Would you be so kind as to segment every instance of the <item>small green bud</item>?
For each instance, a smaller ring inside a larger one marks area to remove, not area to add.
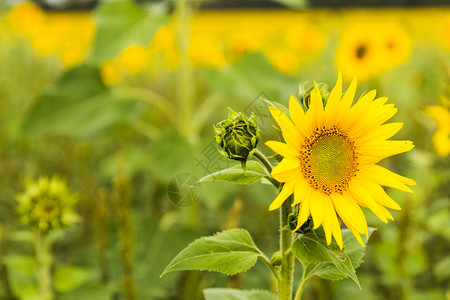
[[[218,152],[225,157],[245,163],[252,156],[261,137],[261,132],[258,128],[256,118],[253,113],[250,118],[245,117],[242,113],[236,113],[229,107],[229,118],[219,123],[213,127],[216,134],[214,138],[215,142],[223,149]]]
[[[302,99],[303,107],[305,111],[305,112],[309,109],[310,99],[311,92],[314,90],[315,86],[314,84],[310,84],[307,82],[305,82],[299,85],[299,98]],[[325,106],[329,95],[328,86],[327,84],[323,83],[318,83],[317,86],[318,84],[319,91],[322,97],[323,105]]]
[[[274,253],[271,258],[271,262],[273,266],[280,266],[282,262],[281,255],[280,251],[278,251]]]
[[[78,200],[76,196],[72,194],[64,181],[56,177],[51,178],[41,177],[36,183],[28,182],[26,190],[23,194],[17,195],[16,198],[19,204],[17,211],[21,217],[22,222],[32,226],[42,232],[47,232],[52,229],[58,228],[67,227],[78,221],[79,217],[74,210],[74,205]]]

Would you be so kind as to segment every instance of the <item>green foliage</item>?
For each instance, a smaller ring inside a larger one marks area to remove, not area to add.
[[[29,297],[37,296],[38,290],[38,286],[36,278],[36,272],[37,266],[35,258],[31,256],[21,255],[11,255],[6,257],[5,258],[5,264],[8,268],[9,272],[9,278],[12,292],[17,298],[23,299]]]
[[[222,288],[212,288],[206,289],[204,291],[205,300],[276,300],[277,296],[269,292],[261,290],[242,290]]]
[[[307,278],[316,275],[326,279],[337,280],[349,277],[361,288],[355,270],[361,264],[365,249],[357,242],[350,230],[346,229],[342,231],[344,246],[342,251],[334,241],[328,247],[322,230],[317,230],[313,233],[304,234],[294,241],[292,248],[293,255],[301,261],[305,269],[305,277]],[[369,236],[373,233],[374,229],[370,227]]]
[[[108,89],[101,80],[98,67],[87,65],[83,65],[70,70],[66,73],[53,85],[48,88],[42,95],[38,97],[29,110],[24,120],[23,127],[24,133],[33,136],[38,136],[47,133],[63,133],[81,137],[89,137],[100,133],[107,129],[131,119],[135,115],[133,111],[136,107],[135,103],[114,98]]]
[[[68,292],[73,290],[88,282],[88,280],[92,278],[92,273],[90,270],[77,267],[69,266],[61,267],[56,270],[53,278],[54,282],[54,287],[56,291],[63,292]]]
[[[116,57],[119,52],[127,46],[133,44],[147,45],[151,40],[158,28],[168,22],[168,16],[150,16],[131,1],[117,0],[116,1],[104,2],[98,7],[94,16],[97,28],[97,34],[94,43],[94,47],[92,56],[92,60],[98,63]]]
[[[248,161],[246,165],[246,171],[243,170],[241,165],[236,165],[230,168],[226,169],[207,175],[199,180],[199,182],[218,181],[227,181],[242,184],[251,184],[260,180],[266,176],[268,176],[267,172],[264,169],[258,162],[254,161]]]
[[[253,266],[256,262],[261,253],[254,243],[249,233],[243,229],[232,229],[218,233],[213,236],[200,238],[192,243],[178,254],[165,269],[161,276],[169,272],[179,270],[202,270],[222,272],[228,275],[233,275],[237,273],[244,272]]]

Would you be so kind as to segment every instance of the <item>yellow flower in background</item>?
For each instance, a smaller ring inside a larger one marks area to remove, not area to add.
[[[360,206],[367,207],[383,222],[394,219],[386,208],[401,210],[400,206],[386,194],[382,186],[392,187],[403,191],[412,192],[406,185],[415,185],[414,181],[394,173],[376,164],[384,158],[411,150],[414,146],[411,141],[395,141],[387,140],[401,129],[402,123],[382,124],[393,116],[397,110],[393,104],[386,104],[387,98],[383,97],[374,100],[376,92],[373,90],[363,96],[352,106],[356,88],[356,79],[352,83],[342,98],[342,80],[340,74],[337,83],[329,96],[325,108],[318,87],[311,94],[311,103],[306,114],[293,96],[289,100],[289,111],[292,121],[277,108],[270,107],[271,114],[279,125],[286,143],[270,141],[265,144],[285,158],[273,169],[272,176],[278,181],[284,183],[283,188],[268,210],[278,209],[292,193],[295,199],[292,205],[300,205],[297,229],[312,215],[314,228],[323,227],[329,245],[333,236],[339,246],[343,247],[340,224],[336,213],[353,233],[362,246],[363,244],[360,234],[368,234],[367,222]]]
[[[342,71],[342,74],[346,80],[356,77],[362,80],[366,80],[382,71],[387,58],[382,55],[386,53],[383,50],[382,43],[380,42],[376,27],[363,26],[361,27],[355,27],[343,33],[336,54],[336,64],[338,69]]]
[[[438,30],[438,40],[445,50],[450,51],[450,15],[445,16],[447,17],[442,18],[442,20]]]
[[[126,73],[131,75],[135,75],[146,69],[148,62],[150,58],[148,48],[139,45],[133,44],[135,45],[130,45],[123,49],[119,55],[117,61],[119,68],[123,69]]]
[[[385,24],[384,26],[380,26],[379,32],[381,36],[380,41],[385,52],[386,52],[387,66],[392,65],[398,65],[404,62],[410,57],[411,47],[411,40],[409,36],[403,28],[396,24],[392,23],[393,24]]]
[[[117,62],[113,60],[109,60],[104,62],[100,64],[100,71],[101,77],[103,81],[105,84],[110,86],[117,85],[123,78],[120,67]]]
[[[396,65],[403,63],[409,58],[411,50],[411,42],[410,38],[404,29],[399,25],[393,22],[382,23],[366,24],[355,27],[343,33],[336,54],[336,62],[337,68],[341,70],[345,79],[349,80],[356,77],[363,81],[378,75]]]
[[[91,14],[84,12],[79,12],[47,13],[43,11],[35,4],[31,2],[22,2],[15,6],[11,10],[7,15],[7,24],[11,29],[11,33],[27,38],[33,47],[39,55],[44,56],[54,54],[58,56],[65,67],[72,67],[82,62],[86,55],[94,37],[95,27]]]
[[[227,62],[224,53],[223,48],[224,48],[219,38],[211,34],[199,33],[192,35],[191,40],[188,51],[188,55],[193,64],[197,66],[209,66],[218,68],[224,66]]]
[[[23,36],[30,37],[40,30],[43,25],[44,25],[46,16],[44,11],[42,11],[40,7],[34,3],[30,1],[24,1],[13,7],[8,13],[6,17],[6,21],[14,32]]]
[[[76,196],[70,192],[66,182],[56,177],[49,178],[45,177],[41,177],[36,183],[28,182],[25,193],[16,196],[16,199],[19,203],[17,210],[20,215],[23,222],[34,227],[39,231],[46,232],[52,229],[56,229],[70,226],[79,220],[79,216],[76,214],[74,206],[78,200]]]
[[[425,109],[426,114],[433,118],[435,120],[437,127],[436,131],[432,138],[433,143],[437,153],[439,156],[446,157],[450,152],[450,113],[449,109],[450,105],[450,101],[446,98],[442,98],[443,105],[430,106],[426,106]]]

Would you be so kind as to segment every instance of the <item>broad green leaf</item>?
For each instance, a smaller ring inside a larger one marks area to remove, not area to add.
[[[35,101],[28,111],[23,124],[23,131],[29,135],[36,136],[47,133],[64,133],[82,137],[91,136],[111,127],[129,122],[134,115],[137,107],[135,102],[114,98],[107,87],[102,83],[98,68],[94,66],[83,65],[70,70],[66,73],[52,86],[39,97]]]
[[[358,243],[353,234],[349,229],[342,230],[344,247],[344,251],[349,257],[354,269],[358,268],[362,264],[362,259],[365,253],[365,247],[363,247]],[[337,269],[335,265],[331,263],[324,263],[317,266],[309,276],[315,275],[319,276],[325,279],[334,280],[339,280],[348,277],[346,274]],[[369,238],[376,229],[369,227],[368,231],[369,235]],[[365,245],[367,243],[367,239],[363,236],[363,241]]]
[[[38,295],[38,285],[36,275],[37,266],[35,258],[31,256],[17,255],[9,255],[4,258],[4,262],[8,269],[8,277],[11,290],[14,295],[19,299],[25,299],[39,296]]]
[[[342,249],[341,251],[335,242],[327,246],[324,236],[323,231],[316,230],[317,236],[316,238],[313,234],[305,234],[300,236],[292,245],[292,251],[295,257],[301,261],[303,265],[312,264],[331,263],[341,272],[350,278],[361,288],[352,263],[348,255]]]
[[[68,292],[75,289],[84,284],[92,277],[92,272],[89,270],[83,268],[67,266],[68,267],[62,267],[57,269],[54,275],[54,287],[56,291],[61,292]]]
[[[233,166],[233,167],[210,174],[200,179],[199,182],[218,181],[228,181],[237,183],[242,184],[251,184],[259,180],[268,175],[262,166],[258,162],[254,161],[247,161],[246,172],[243,171],[241,164]]]
[[[102,2],[95,11],[94,18],[96,23],[97,33],[94,43],[93,58],[94,62],[99,62],[114,58],[127,46],[133,44],[139,44],[144,46],[148,45],[159,27],[168,22],[168,16],[151,16],[137,6],[133,1],[117,0],[118,1]]]
[[[261,290],[241,290],[225,288],[210,288],[203,291],[206,300],[276,300],[277,296],[267,291]]]
[[[344,247],[344,251],[350,260],[352,265],[354,269],[358,268],[362,262],[362,259],[365,253],[365,247],[361,247],[361,246],[354,237],[352,232],[348,229],[342,230]],[[316,275],[321,277],[325,279],[334,280],[340,280],[349,277],[348,274],[344,273],[339,269],[332,263],[314,263],[312,264],[308,264],[307,269],[307,276],[310,277]],[[369,227],[368,231],[369,235],[369,238],[376,229]],[[368,241],[362,236],[365,245]],[[334,240],[332,244],[335,244]]]
[[[169,272],[179,270],[202,270],[222,272],[228,275],[233,275],[240,272],[244,272],[253,266],[256,262],[261,253],[254,243],[248,231],[241,229],[232,229],[218,233],[213,236],[205,237],[198,239],[189,245],[176,256],[165,269],[161,276]]]

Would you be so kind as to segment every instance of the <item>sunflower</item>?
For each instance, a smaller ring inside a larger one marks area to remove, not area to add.
[[[293,122],[277,108],[270,107],[270,112],[280,127],[285,143],[270,140],[265,144],[284,158],[272,171],[272,176],[278,181],[284,184],[282,190],[270,206],[269,210],[274,210],[280,207],[290,195],[295,194],[292,206],[300,205],[296,231],[312,215],[314,228],[323,227],[328,245],[333,237],[339,246],[343,247],[340,223],[336,214],[353,233],[358,241],[363,245],[360,234],[368,235],[367,223],[360,206],[366,207],[373,211],[378,218],[387,224],[387,219],[394,219],[386,208],[401,210],[400,206],[386,194],[382,186],[392,187],[407,192],[413,192],[405,185],[415,185],[414,181],[387,170],[376,163],[387,157],[411,150],[414,146],[411,141],[395,141],[387,140],[401,129],[402,123],[382,124],[395,114],[397,110],[393,104],[386,104],[387,98],[383,97],[374,100],[376,91],[371,91],[363,96],[352,106],[356,88],[355,79],[342,97],[342,79],[339,73],[337,83],[330,94],[325,109],[323,105],[322,98],[317,86],[311,93],[310,109],[305,113],[300,105],[292,95],[289,101],[289,112]]]
[[[450,152],[450,111],[449,109],[450,105],[450,101],[444,97],[442,98],[443,105],[430,105],[425,107],[425,113],[436,121],[437,129],[435,133],[432,138],[437,154],[442,157],[446,157]]]
[[[380,40],[380,35],[376,27],[367,25],[362,28],[353,28],[343,33],[336,52],[336,64],[338,69],[341,70],[343,75],[346,80],[356,77],[362,80],[366,80],[382,72],[385,68],[387,61],[382,55],[386,53]]]

